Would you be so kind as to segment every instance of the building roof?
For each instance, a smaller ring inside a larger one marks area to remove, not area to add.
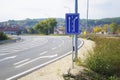
[[[17,27],[0,27],[0,31],[18,31],[20,29]]]

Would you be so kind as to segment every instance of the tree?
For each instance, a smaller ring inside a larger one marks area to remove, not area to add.
[[[118,25],[117,24],[113,22],[113,23],[110,24],[110,30],[112,33],[116,33],[117,29],[118,29]]]
[[[120,33],[120,26],[119,24],[117,31],[117,33]]]
[[[8,38],[7,35],[6,35],[2,32],[0,30],[0,41],[5,40],[9,39]]]
[[[109,24],[108,26],[108,24],[104,24],[102,28],[103,31],[107,33],[108,31]]]
[[[34,26],[34,28],[38,33],[43,34],[49,34],[54,33],[54,27],[55,27],[57,23],[55,19],[54,18],[50,18],[48,19],[47,19],[43,21],[40,22]]]
[[[47,23],[44,21],[40,22],[39,23],[35,25],[34,29],[39,33],[42,34],[47,34]]]
[[[102,28],[97,26],[93,28],[93,32],[95,33],[103,31],[102,30]]]
[[[54,27],[55,27],[57,23],[55,19],[54,18],[50,18],[46,21],[48,21],[48,27],[49,33],[47,34],[51,33],[49,34],[54,33]]]
[[[35,33],[34,29],[30,27],[31,28],[26,28],[26,32],[30,34],[34,34]]]

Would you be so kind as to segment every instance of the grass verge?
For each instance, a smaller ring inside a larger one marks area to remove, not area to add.
[[[118,80],[116,79],[120,77],[120,38],[107,38],[94,36],[93,38],[93,36],[89,38],[93,40],[96,42],[96,46],[94,50],[94,53],[91,53],[88,58],[87,58],[85,62],[87,63],[85,64],[86,66],[87,67],[97,73],[103,76],[108,79],[113,80]]]
[[[78,75],[74,76],[70,74],[63,75],[64,79],[67,80],[72,80],[70,79],[75,80],[120,80],[120,39],[119,37],[115,38],[117,37],[106,37],[93,35],[89,35],[89,38],[87,39],[90,39],[94,41],[95,41],[96,45],[93,52],[89,52],[89,54],[83,64],[81,61],[81,59],[78,59],[76,62],[77,65],[80,66],[84,66],[85,68],[85,70]]]

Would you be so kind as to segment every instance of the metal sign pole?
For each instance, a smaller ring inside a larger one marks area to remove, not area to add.
[[[74,34],[74,38],[75,48],[75,59],[77,59],[78,53],[78,41],[77,34]],[[78,13],[78,0],[75,0],[75,13]],[[75,25],[75,27],[76,27],[76,26]]]
[[[73,34],[72,41],[73,52],[72,53],[72,66],[74,69],[74,63],[75,59],[79,58],[78,57],[78,41],[77,34],[81,33],[80,32],[79,27],[79,19],[78,6],[78,0],[75,0],[75,13],[72,13],[66,14],[66,34]],[[75,58],[74,56],[75,54]]]
[[[72,50],[73,48],[72,53],[72,68],[74,68],[74,36],[72,36]]]

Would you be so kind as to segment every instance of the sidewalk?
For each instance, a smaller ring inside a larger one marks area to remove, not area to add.
[[[40,69],[25,76],[17,80],[64,80],[62,75],[68,72],[68,70],[72,68],[72,55],[69,55],[61,59],[46,66]],[[79,49],[78,54],[79,52],[78,57],[80,57],[84,62],[84,60],[87,55],[88,51],[90,51],[94,49],[92,48],[96,45],[95,44],[93,41],[82,39],[84,41],[84,45]],[[78,68],[77,66],[78,71],[83,68],[80,67]]]

